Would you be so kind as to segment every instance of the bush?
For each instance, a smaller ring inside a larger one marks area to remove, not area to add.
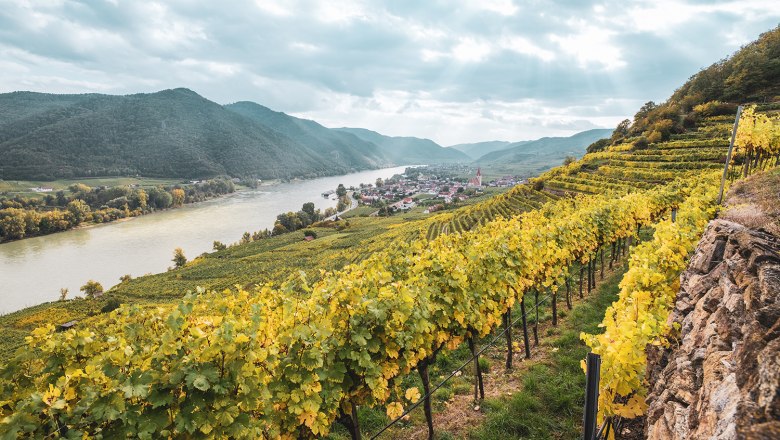
[[[643,136],[634,141],[633,144],[633,149],[638,150],[643,150],[648,148],[649,144],[648,139]]]
[[[602,151],[610,144],[610,139],[606,138],[605,139],[601,139],[594,142],[587,147],[587,153],[593,153],[597,152]]]
[[[533,189],[537,191],[541,191],[543,190],[545,186],[545,182],[543,180],[539,179],[534,179],[533,182]]]
[[[116,299],[112,298],[107,301],[107,302],[101,309],[102,314],[103,313],[108,313],[120,307],[121,303]]]
[[[311,237],[314,239],[316,239],[318,237],[316,232],[312,230],[308,229],[303,231],[304,237]]]

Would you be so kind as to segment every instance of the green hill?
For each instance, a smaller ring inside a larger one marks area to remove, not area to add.
[[[378,146],[387,158],[397,165],[414,164],[422,164],[464,162],[471,162],[471,157],[457,150],[443,147],[430,140],[413,137],[390,137],[370,130],[359,128],[337,128],[336,131],[349,133]]]
[[[549,161],[561,162],[567,155],[580,156],[585,153],[587,146],[599,139],[610,137],[612,129],[594,129],[582,132],[569,137],[546,137],[533,141],[525,141],[512,144],[501,150],[488,153],[478,158],[476,162],[480,164],[514,163],[545,158]]]
[[[507,141],[484,141],[486,142],[471,143],[467,143],[452,145],[448,147],[455,149],[464,153],[473,159],[477,159],[482,156],[491,152],[502,150],[508,147],[530,141],[523,141],[515,143]]]
[[[347,132],[328,129],[315,121],[297,118],[281,112],[277,112],[254,102],[243,101],[224,106],[229,110],[235,112],[255,121],[325,156],[355,164],[362,164],[362,167],[376,167],[390,164],[378,146]]]
[[[333,149],[287,136],[283,130],[275,130],[208,100],[187,89],[173,89],[150,94],[119,96],[91,94],[79,95],[58,95],[27,92],[16,92],[0,95],[0,178],[38,180],[76,177],[118,175],[139,175],[155,177],[207,177],[223,175],[269,178],[308,177],[337,174],[384,165],[382,156],[365,144],[355,147],[345,143]]]

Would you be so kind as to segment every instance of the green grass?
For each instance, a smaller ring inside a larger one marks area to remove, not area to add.
[[[562,326],[560,334],[549,343],[558,351],[551,352],[548,360],[532,366],[522,374],[522,389],[508,398],[486,399],[482,406],[486,412],[486,418],[482,424],[470,433],[469,438],[481,440],[532,439],[575,439],[581,435],[581,421],[584,402],[585,376],[579,363],[589,351],[579,338],[580,332],[596,333],[607,307],[617,298],[619,281],[622,277],[623,269],[600,284],[587,300],[576,305]]]
[[[137,177],[97,177],[93,178],[62,179],[51,181],[0,180],[0,193],[8,193],[12,195],[35,196],[42,196],[55,193],[59,190],[67,190],[68,187],[76,183],[82,183],[91,187],[108,186],[108,187],[132,185],[138,185],[142,187],[148,187],[160,185],[172,185],[189,181],[180,179],[168,179]],[[53,193],[39,193],[30,191],[30,188],[41,187],[52,187]]]
[[[372,206],[363,205],[349,211],[341,215],[342,218],[363,217],[369,216],[371,214],[378,211],[380,209]]]

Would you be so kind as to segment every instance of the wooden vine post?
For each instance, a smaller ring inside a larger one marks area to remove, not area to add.
[[[533,332],[535,344],[535,347],[539,345],[538,333],[539,311],[538,289],[534,289],[535,304],[535,308],[536,318],[534,323]]]
[[[568,310],[572,310],[571,292],[570,283],[570,279],[567,274],[567,276],[565,281],[566,293],[566,302]]]
[[[557,286],[553,286],[554,288],[552,292],[552,324],[553,326],[557,326],[558,322],[557,311],[557,289],[556,291]]]
[[[525,304],[524,302],[525,296],[524,294],[520,303],[521,309],[521,313],[523,332],[525,352],[526,359],[530,359],[531,356],[530,351],[529,337],[528,335]]]
[[[479,364],[479,357],[476,346],[475,339],[472,332],[472,336],[468,339],[468,343],[472,356],[474,364],[474,399],[476,403],[484,398],[484,391],[482,374],[480,365]]]
[[[434,433],[430,395],[430,385],[428,368],[429,364],[429,359],[423,359],[418,365],[418,372],[422,380],[424,392],[424,403],[423,401],[424,411],[428,427],[428,440],[434,440]]]
[[[507,345],[507,350],[506,369],[508,370],[512,368],[513,358],[512,333],[512,331],[511,306],[504,315],[504,319],[505,333]]]

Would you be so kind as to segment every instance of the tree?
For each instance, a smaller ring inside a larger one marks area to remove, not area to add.
[[[308,214],[312,220],[316,220],[317,218],[316,212],[315,210],[315,206],[313,202],[306,202],[308,203],[304,203],[302,207],[302,211]]]
[[[61,190],[56,192],[56,204],[59,206],[64,206],[66,205],[68,201],[65,195],[64,191]]]
[[[252,241],[252,237],[250,233],[248,232],[244,232],[240,241],[241,244],[246,244],[251,242]]]
[[[72,194],[77,194],[81,193],[81,195],[87,194],[87,193],[91,192],[92,188],[84,184],[80,183],[71,184],[68,188]]]
[[[213,250],[216,251],[221,251],[227,249],[227,246],[223,243],[219,241],[214,241],[213,244]]]
[[[125,274],[119,278],[121,283],[125,283],[131,281],[132,279],[131,275],[129,274]]]
[[[339,198],[344,197],[347,193],[347,191],[343,184],[339,184],[337,188],[336,193]]]
[[[378,188],[383,186],[384,184],[383,179],[381,178],[377,178],[375,184],[376,187]]]
[[[22,239],[25,235],[26,223],[23,209],[10,208],[0,212],[3,216],[0,220],[0,235],[8,239]]]
[[[185,200],[185,193],[183,189],[179,188],[175,188],[171,190],[172,204],[173,207],[179,207],[183,205]]]
[[[588,146],[586,150],[587,153],[593,153],[597,152],[602,151],[610,144],[610,139],[605,138],[596,141]]]
[[[576,158],[572,156],[566,156],[563,162],[563,165],[566,166],[576,162]]]
[[[85,220],[90,212],[90,208],[83,200],[77,199],[70,201],[67,205],[67,210],[71,216],[71,224],[75,226],[79,224]]]
[[[631,121],[629,119],[625,119],[619,123],[613,132],[610,141],[614,144],[618,142],[627,136],[631,125]]]
[[[174,251],[174,256],[172,261],[174,262],[176,268],[180,268],[184,266],[187,262],[187,259],[184,254],[182,248],[176,248]]]
[[[132,206],[134,209],[137,208],[145,212],[147,209],[149,197],[147,193],[142,189],[138,188],[131,197]]]
[[[94,298],[103,295],[103,289],[102,285],[98,282],[93,280],[89,280],[85,285],[81,286],[80,291],[84,293],[87,298]]]
[[[61,301],[65,301],[67,296],[69,292],[69,289],[67,288],[61,288],[60,291],[60,296],[59,300]]]

